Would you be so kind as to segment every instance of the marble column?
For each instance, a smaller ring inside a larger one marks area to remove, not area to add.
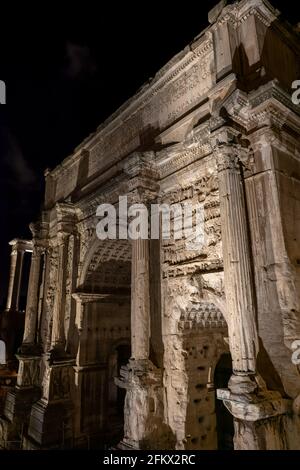
[[[138,240],[132,240],[132,268],[131,291],[131,329],[132,357],[136,360],[145,359],[149,359],[150,322],[150,293],[149,264],[149,240],[136,239]]]
[[[241,173],[241,164],[238,157],[238,147],[230,144],[218,145],[217,154],[222,232],[222,239],[224,270],[224,277],[230,347],[232,358],[234,375],[247,375],[256,373],[256,359],[258,351],[258,337],[256,321],[256,313],[251,262],[250,245],[249,241],[245,199],[243,183]]]
[[[19,307],[19,300],[21,284],[22,276],[23,261],[25,249],[19,242],[18,240],[14,240],[9,243],[12,247],[11,257],[10,274],[8,292],[6,311],[18,311]]]
[[[291,405],[290,400],[282,399],[280,392],[268,390],[264,381],[257,371],[257,356],[259,349],[256,304],[251,258],[249,227],[241,159],[243,159],[243,150],[240,146],[226,142],[218,145],[216,152],[218,170],[224,270],[224,280],[227,311],[226,318],[228,325],[229,344],[232,357],[233,373],[229,381],[227,389],[217,389],[217,398],[221,399],[234,418],[234,448],[239,450],[276,449],[284,448],[280,434],[280,428],[283,416],[287,413]]]
[[[53,311],[53,320],[51,342],[51,349],[56,352],[63,354],[65,347],[65,328],[64,324],[65,304],[66,278],[67,274],[66,270],[67,266],[69,233],[61,232],[58,234],[59,256],[58,275],[56,292]]]
[[[41,263],[42,248],[34,246],[33,251],[30,272],[28,289],[26,310],[25,323],[23,342],[22,348],[35,343],[36,337],[37,321],[38,309],[39,291],[40,285]]]

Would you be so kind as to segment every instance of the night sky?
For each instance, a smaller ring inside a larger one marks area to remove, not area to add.
[[[7,104],[0,106],[0,197],[1,220],[0,245],[0,306],[5,301],[8,277],[9,253],[8,241],[15,237],[31,237],[27,224],[37,219],[43,198],[44,182],[43,172],[47,168],[53,168],[64,158],[107,117],[128,98],[163,65],[190,42],[208,25],[207,13],[218,1],[169,1],[111,2],[107,4],[99,1],[67,2],[62,0],[59,4],[42,2],[15,2],[8,12],[1,3],[0,52],[0,79],[6,82]],[[300,21],[296,0],[272,0],[272,4],[278,8],[293,25]]]

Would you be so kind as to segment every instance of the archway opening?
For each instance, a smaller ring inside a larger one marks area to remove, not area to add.
[[[227,409],[224,404],[222,400],[217,399],[217,396],[215,400],[216,406],[217,434],[218,450],[233,450],[234,448],[233,442],[234,432],[234,426],[233,417]],[[215,390],[222,388],[227,388],[229,380],[232,374],[232,361],[230,353],[226,353],[221,356],[219,360],[215,369],[214,380]]]

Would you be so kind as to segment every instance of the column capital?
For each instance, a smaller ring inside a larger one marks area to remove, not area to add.
[[[18,239],[16,238],[9,242],[9,244],[12,248],[12,252],[26,252],[24,251],[32,252],[33,248],[33,242],[29,240]]]
[[[32,254],[32,259],[37,257],[41,257],[46,251],[47,250],[47,246],[43,244],[34,244]]]
[[[231,170],[240,171],[240,167],[241,163],[240,160],[236,154],[228,152],[228,153],[220,151],[217,161],[217,166],[218,172],[221,172],[227,170]]]
[[[219,172],[227,170],[235,170],[239,173],[241,169],[241,165],[245,167],[246,170],[250,170],[253,152],[252,148],[248,139],[226,127],[219,129],[212,134],[212,147],[215,158],[218,171]]]

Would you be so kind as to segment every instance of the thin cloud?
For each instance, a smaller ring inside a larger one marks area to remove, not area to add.
[[[11,172],[14,177],[17,184],[23,187],[29,187],[34,185],[37,181],[37,177],[35,173],[29,165],[23,154],[23,153],[17,140],[9,131],[8,129],[5,129],[5,132],[1,132],[2,137],[5,141],[4,150],[3,161],[6,167],[11,170]]]
[[[96,63],[93,57],[90,49],[86,46],[75,44],[69,41],[66,44],[66,62],[63,71],[64,76],[71,79],[84,79],[93,76],[97,68]]]

